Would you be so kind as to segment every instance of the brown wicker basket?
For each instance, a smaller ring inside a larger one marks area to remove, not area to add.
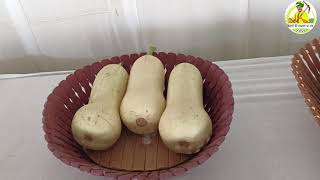
[[[296,53],[292,59],[292,64],[291,64],[293,71],[292,71],[298,83],[297,83],[300,90],[305,99],[306,104],[310,107],[311,112],[312,112],[317,123],[320,125],[320,39],[315,39],[310,43],[306,44],[305,47],[300,49],[299,53]]]
[[[178,155],[171,152],[162,145],[160,138],[156,137],[158,144],[152,154],[154,164],[145,165],[151,161],[146,161],[147,152],[150,147],[146,147],[138,145],[139,138],[129,132],[124,127],[121,137],[134,139],[133,141],[129,140],[119,140],[113,148],[102,153],[98,153],[84,150],[73,139],[70,126],[73,116],[78,109],[88,102],[92,84],[96,75],[103,66],[114,63],[119,63],[123,65],[128,72],[136,59],[146,53],[126,55],[109,59],[89,65],[77,70],[62,81],[59,84],[48,97],[43,109],[43,128],[45,132],[45,138],[48,143],[48,147],[56,157],[66,164],[95,175],[111,177],[117,179],[162,179],[183,174],[190,169],[199,165],[206,161],[211,155],[217,151],[220,144],[224,141],[225,137],[229,130],[234,107],[233,93],[231,88],[231,84],[226,74],[216,65],[209,61],[181,54],[167,53],[159,52],[161,53],[154,53],[162,62],[166,69],[166,87],[169,75],[175,65],[184,62],[192,63],[199,69],[204,80],[204,100],[205,108],[211,118],[213,125],[213,134],[211,139],[207,145],[198,153],[191,156]],[[126,158],[133,158],[120,148],[126,147],[126,143],[131,143],[136,142],[135,151],[140,153],[140,156],[136,158],[140,162],[131,161],[127,161]],[[104,167],[92,161],[91,159],[99,163],[104,165]],[[102,155],[103,162],[98,162]]]

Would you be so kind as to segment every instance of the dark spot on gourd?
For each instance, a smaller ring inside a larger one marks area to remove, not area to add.
[[[84,137],[85,140],[88,141],[92,141],[93,139],[89,134],[85,134]]]
[[[187,149],[190,145],[191,144],[185,141],[180,141],[179,143],[178,141],[179,146],[180,146]]]
[[[143,118],[139,118],[137,119],[136,120],[136,125],[140,127],[144,127],[149,123]]]

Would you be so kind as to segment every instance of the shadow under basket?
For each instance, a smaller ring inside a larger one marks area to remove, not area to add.
[[[92,85],[96,75],[103,67],[109,64],[121,64],[129,72],[132,65],[137,59],[146,53],[125,55],[119,57],[115,57],[97,62],[77,70],[72,74],[68,75],[66,79],[60,82],[59,84],[48,97],[43,109],[43,128],[45,132],[45,138],[48,143],[48,147],[53,154],[64,163],[94,175],[111,177],[115,179],[123,179],[127,180],[132,179],[138,180],[143,179],[164,179],[173,176],[181,175],[204,162],[213,154],[217,151],[219,146],[224,140],[230,128],[234,106],[233,94],[230,81],[224,71],[212,62],[191,56],[186,56],[182,54],[166,53],[161,52],[152,54],[159,58],[166,69],[165,82],[166,88],[168,81],[169,75],[175,65],[185,62],[193,64],[200,70],[203,80],[203,96],[205,109],[208,113],[212,121],[213,128],[212,136],[208,144],[204,146],[200,152],[192,155],[187,155],[177,154],[166,148],[157,134],[148,138],[133,134],[124,127],[122,131],[121,137],[114,146],[104,151],[98,151],[84,150],[73,138],[71,130],[71,125],[72,119],[75,113],[79,108],[88,103]]]
[[[306,104],[308,105],[317,123],[320,125],[320,39],[315,39],[310,43],[306,44],[305,47],[300,49],[299,53],[296,53],[292,59],[291,68],[292,66],[292,71],[298,83],[297,84],[301,92],[305,99]]]

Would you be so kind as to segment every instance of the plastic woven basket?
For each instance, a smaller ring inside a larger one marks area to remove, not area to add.
[[[183,174],[189,170],[205,162],[210,156],[216,152],[223,141],[230,128],[234,106],[233,94],[230,81],[225,73],[216,65],[209,61],[181,54],[167,53],[160,52],[153,54],[160,59],[166,68],[166,78],[165,83],[167,88],[169,74],[175,65],[184,62],[192,63],[199,69],[203,78],[204,90],[204,102],[205,108],[211,118],[213,126],[213,135],[209,142],[200,152],[189,157],[184,161],[171,168],[162,168],[157,170],[143,171],[132,171],[117,169],[103,167],[93,162],[87,155],[80,145],[76,143],[72,136],[71,129],[71,122],[75,113],[79,108],[88,103],[91,87],[96,75],[102,67],[110,64],[121,63],[129,73],[134,61],[145,53],[126,55],[100,61],[77,70],[62,81],[59,84],[48,97],[43,109],[43,128],[45,132],[45,138],[48,143],[48,147],[53,154],[64,163],[94,175],[111,177],[117,179],[162,179]]]
[[[305,45],[305,48],[301,48],[299,52],[295,54],[292,59],[292,63],[291,65],[293,70],[292,71],[298,83],[297,83],[300,90],[305,99],[306,104],[310,107],[311,112],[312,112],[317,123],[320,125],[320,39],[314,39],[312,42]]]

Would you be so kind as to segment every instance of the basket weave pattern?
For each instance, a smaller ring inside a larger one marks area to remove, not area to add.
[[[187,62],[196,66],[200,71],[204,81],[204,100],[205,108],[211,118],[213,126],[213,134],[211,139],[207,145],[198,153],[185,162],[169,169],[150,171],[124,171],[105,168],[96,164],[90,160],[83,150],[81,146],[77,144],[73,138],[71,131],[71,122],[74,115],[77,110],[88,102],[92,85],[96,75],[100,69],[109,64],[122,64],[128,72],[136,59],[146,53],[126,55],[115,57],[91,64],[77,70],[62,81],[59,84],[48,97],[43,109],[43,128],[45,132],[45,138],[48,144],[49,150],[59,159],[66,164],[74,167],[94,175],[111,177],[115,179],[162,179],[183,174],[189,170],[203,163],[213,154],[217,151],[220,144],[224,141],[225,137],[229,130],[234,108],[234,102],[231,84],[226,74],[216,65],[209,61],[181,54],[167,53],[159,52],[161,53],[154,53],[162,62],[166,69],[165,83],[167,88],[169,75],[175,65],[183,62]]]
[[[292,59],[292,63],[291,66],[293,70],[292,71],[298,83],[297,83],[300,90],[305,99],[306,104],[310,107],[311,112],[312,112],[317,123],[320,125],[320,59],[320,39],[315,39],[310,43],[306,44],[305,47],[300,49],[299,53],[296,53]]]

